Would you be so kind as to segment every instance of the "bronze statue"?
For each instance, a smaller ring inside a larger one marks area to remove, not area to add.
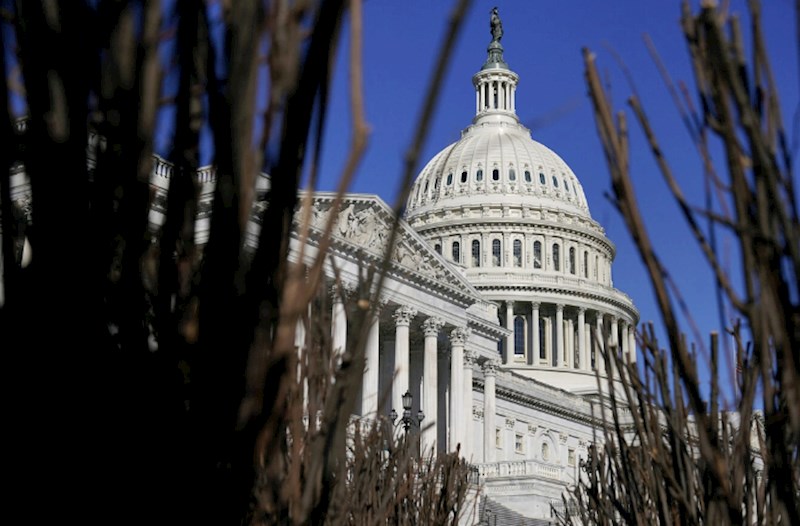
[[[498,42],[502,39],[503,33],[502,22],[499,16],[498,9],[497,7],[494,7],[491,12],[490,23],[490,31],[492,35],[492,42]]]

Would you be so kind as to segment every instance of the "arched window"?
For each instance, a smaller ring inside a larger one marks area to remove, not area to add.
[[[492,172],[492,180],[494,181],[498,181],[499,179],[499,169],[495,168]]]
[[[570,246],[569,251],[569,270],[572,275],[576,274],[576,265],[575,248]]]
[[[545,174],[541,172],[540,171],[539,176],[540,184],[546,184],[546,181]]]
[[[560,271],[560,246],[556,243],[554,243],[552,249],[553,266],[555,271]]]
[[[480,267],[480,241],[476,240],[473,240],[471,249],[472,251],[472,267]]]
[[[568,191],[569,191],[569,187],[568,183],[566,179],[563,180],[565,190]]]
[[[514,355],[524,355],[525,351],[525,335],[524,318],[520,316],[516,316],[514,320]]]
[[[522,267],[522,245],[521,241],[517,239],[513,243],[513,252],[514,266],[518,267]]]
[[[584,251],[583,265],[584,269],[584,277],[587,278],[589,277],[588,258],[588,251]]]
[[[525,182],[529,183],[532,182],[532,178],[531,173],[529,170],[525,170],[524,174]]]
[[[476,172],[476,181],[482,181],[483,177],[483,171],[482,169],[478,169]]]
[[[467,183],[468,173],[465,169],[461,174],[461,183]]]
[[[460,244],[458,241],[454,241],[452,245],[452,258],[454,262],[459,263],[460,263]]]
[[[453,174],[451,173],[449,173],[447,177],[446,183],[449,187],[452,184],[453,180]]]
[[[535,241],[533,245],[533,261],[535,269],[542,269],[542,243],[539,241]]]
[[[429,182],[427,179],[424,186],[424,192],[426,195],[429,189]]]
[[[439,254],[441,255],[442,253],[442,247],[440,243],[436,243],[434,246],[435,251]]]
[[[510,168],[508,174],[509,172],[509,180],[511,181],[515,181],[516,179],[516,174],[514,168]]]
[[[499,239],[494,239],[492,242],[492,256],[493,266],[501,266],[501,243]]]
[[[549,460],[550,454],[549,445],[547,442],[543,442],[541,446],[541,454],[542,460],[547,461]]]
[[[594,270],[593,275],[595,280],[599,279],[598,278],[599,257],[600,256],[596,256],[595,259]]]
[[[553,186],[556,188],[558,188],[558,180],[555,175],[552,177]]]
[[[438,190],[440,183],[441,176],[436,176],[434,183],[434,190]]]

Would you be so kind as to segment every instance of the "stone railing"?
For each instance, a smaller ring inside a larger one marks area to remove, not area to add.
[[[520,460],[516,461],[504,461],[475,465],[479,474],[481,479],[487,479],[508,477],[529,476],[536,476],[561,481],[565,480],[565,474],[564,467],[534,460]]]

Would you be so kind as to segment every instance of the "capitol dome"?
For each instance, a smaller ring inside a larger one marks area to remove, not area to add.
[[[499,305],[500,321],[512,333],[500,348],[504,366],[522,374],[577,392],[595,391],[594,369],[603,368],[602,350],[610,347],[635,358],[633,331],[639,316],[629,296],[613,287],[611,267],[616,251],[600,225],[593,219],[579,178],[559,155],[531,138],[531,132],[519,122],[516,112],[518,75],[508,67],[498,38],[489,43],[487,60],[472,80],[476,95],[475,116],[458,141],[447,146],[427,163],[412,186],[406,206],[406,220],[436,251],[458,267],[483,296]]]

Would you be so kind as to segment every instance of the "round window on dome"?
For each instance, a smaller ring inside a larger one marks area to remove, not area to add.
[[[509,180],[511,181],[515,181],[516,179],[516,174],[514,168],[510,168],[509,171]]]
[[[476,181],[482,181],[483,177],[483,171],[482,169],[478,169],[476,172]]]
[[[466,183],[467,181],[468,176],[468,172],[465,170],[461,172],[461,183]]]
[[[449,173],[447,177],[446,183],[448,186],[452,185],[453,179],[453,174],[451,173]]]
[[[494,181],[498,181],[499,179],[499,171],[496,167],[492,172],[492,180]]]
[[[540,184],[544,185],[546,182],[545,174],[540,172],[539,175]]]
[[[525,181],[528,183],[532,182],[532,178],[531,173],[529,170],[525,170],[524,175]]]
[[[558,180],[556,176],[552,176],[553,186],[556,188],[558,188]]]

